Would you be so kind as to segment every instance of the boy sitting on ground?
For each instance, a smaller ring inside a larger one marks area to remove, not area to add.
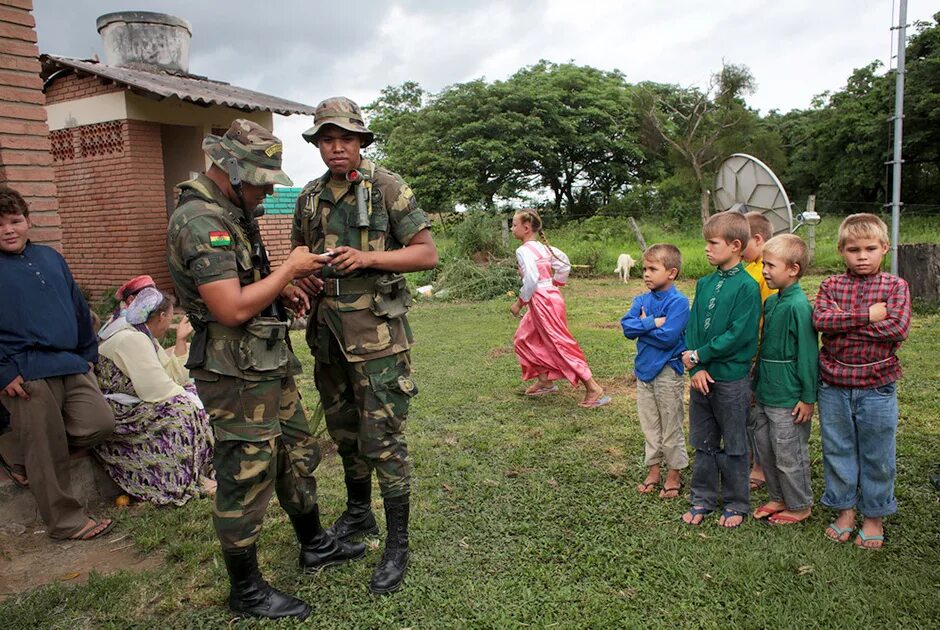
[[[690,441],[696,452],[691,482],[692,508],[681,517],[689,525],[697,526],[717,507],[720,491],[725,503],[719,525],[729,528],[738,527],[749,512],[748,446],[745,426],[750,404],[749,372],[757,347],[761,302],[758,284],[745,272],[741,260],[741,253],[750,236],[747,219],[738,212],[722,212],[711,217],[703,228],[707,260],[718,269],[698,281],[686,334],[687,351],[682,354],[683,364],[691,372],[690,413]]]
[[[637,491],[646,494],[654,491],[661,482],[661,464],[665,463],[668,470],[660,498],[668,499],[677,498],[682,487],[681,472],[689,463],[683,432],[683,410],[684,368],[680,355],[685,349],[684,332],[689,316],[689,300],[674,285],[682,264],[681,252],[672,244],[656,244],[645,250],[642,261],[643,279],[650,291],[635,298],[629,310],[621,320],[624,336],[638,341],[634,372],[637,378],[637,405],[640,424],[645,437],[645,461],[648,471],[645,481],[637,486]]]
[[[753,386],[755,391],[756,404],[750,416],[756,420],[754,427],[757,457],[763,464],[770,501],[757,509],[754,514],[755,519],[767,519],[777,525],[798,523],[810,518],[813,501],[808,446],[812,417],[817,394],[818,366],[818,339],[812,323],[812,308],[798,281],[809,264],[809,249],[797,235],[783,234],[769,240],[763,250],[763,274],[768,286],[778,290],[777,294],[769,296],[764,305],[763,330]]]
[[[29,486],[51,538],[88,541],[109,531],[113,524],[110,519],[95,520],[86,516],[81,502],[70,492],[69,444],[86,448],[95,445],[110,435],[114,428],[114,416],[99,389],[92,368],[98,357],[97,342],[88,307],[62,256],[52,248],[31,243],[26,237],[30,226],[28,206],[20,194],[0,184],[0,285],[4,290],[4,305],[0,312],[0,382],[2,403],[10,410],[13,433],[22,454]]]
[[[826,535],[839,543],[849,540],[854,529],[857,509],[865,516],[855,541],[856,546],[869,549],[882,547],[884,540],[883,517],[897,512],[894,488],[896,469],[896,435],[898,420],[896,381],[902,376],[897,351],[907,337],[911,320],[911,304],[908,284],[901,278],[881,271],[880,266],[889,245],[886,224],[875,215],[863,213],[847,216],[839,228],[838,249],[847,267],[846,273],[829,277],[820,286],[813,313],[814,326],[821,333],[819,405],[825,485],[822,503],[840,512],[837,519],[827,527]]]

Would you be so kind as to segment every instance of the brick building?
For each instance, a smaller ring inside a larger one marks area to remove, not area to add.
[[[55,174],[62,231],[62,249],[79,283],[97,297],[135,275],[149,273],[164,290],[171,287],[165,259],[165,237],[168,218],[175,206],[175,185],[206,169],[209,163],[200,146],[206,133],[222,134],[235,118],[247,118],[272,129],[274,114],[313,114],[311,107],[187,73],[190,26],[185,20],[162,14],[131,12],[99,17],[98,29],[104,41],[105,63],[46,54],[40,58],[51,142],[51,166]],[[289,238],[289,221],[277,214],[261,220],[273,260],[283,259]],[[141,42],[140,50],[134,48],[135,39]]]
[[[33,0],[0,0],[0,181],[19,191],[29,203],[32,226],[30,237],[34,242],[43,243],[61,249],[61,233],[45,109],[34,19],[31,14]]]

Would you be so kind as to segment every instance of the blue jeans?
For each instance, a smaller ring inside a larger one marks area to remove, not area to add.
[[[709,395],[704,395],[694,390],[690,392],[690,443],[695,449],[695,457],[691,482],[691,499],[693,504],[712,510],[716,509],[720,492],[723,496],[725,509],[747,514],[749,510],[749,452],[746,428],[751,396],[748,377],[733,381],[711,383]]]
[[[825,490],[821,503],[837,510],[856,508],[867,517],[881,517],[897,512],[897,503],[893,493],[896,471],[896,435],[898,420],[898,409],[895,383],[871,389],[844,388],[820,383],[818,398],[823,455]]]

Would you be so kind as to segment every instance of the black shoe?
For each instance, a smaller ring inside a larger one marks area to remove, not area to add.
[[[289,617],[304,620],[310,615],[311,609],[305,602],[271,587],[262,577],[258,568],[255,544],[250,547],[233,551],[223,550],[223,556],[230,580],[231,588],[228,605],[230,609],[237,614],[274,619]]]
[[[315,506],[313,511],[305,515],[289,517],[291,521],[300,544],[299,565],[304,572],[312,572],[360,558],[365,555],[365,545],[357,543],[347,543],[334,538],[322,528],[320,521],[318,507]]]
[[[409,542],[408,532],[409,518],[409,496],[387,499],[385,503],[386,523],[388,532],[385,550],[382,557],[373,574],[369,587],[370,592],[377,595],[391,593],[398,590],[402,585],[409,561],[410,556],[408,548]]]
[[[377,535],[379,531],[376,520],[371,508],[371,478],[364,480],[353,480],[348,478],[345,480],[347,489],[347,505],[346,509],[331,527],[327,529],[328,533],[338,540],[351,540],[370,535]]]

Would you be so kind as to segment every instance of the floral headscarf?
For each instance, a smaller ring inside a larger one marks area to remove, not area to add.
[[[150,316],[163,302],[165,298],[161,292],[155,288],[147,287],[140,291],[133,302],[127,308],[124,316],[127,322],[132,325],[138,325],[146,323]]]

